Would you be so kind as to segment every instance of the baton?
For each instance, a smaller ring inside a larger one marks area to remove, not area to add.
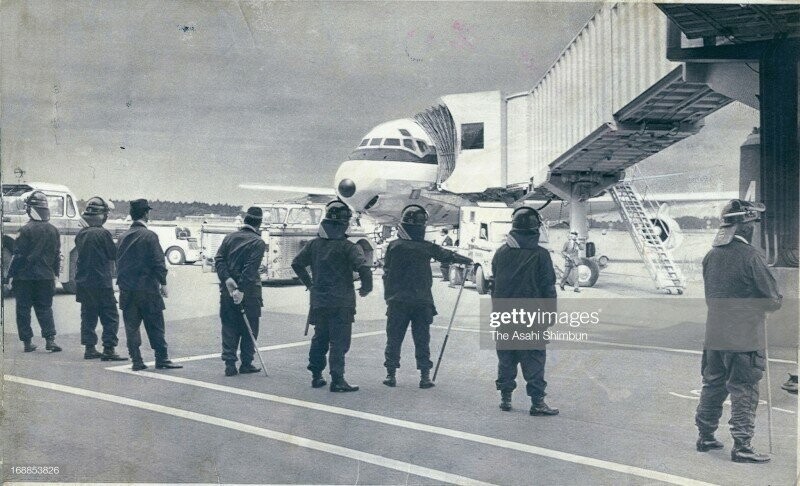
[[[310,314],[308,317],[305,325],[304,336],[307,336],[308,334],[310,323]]]
[[[244,307],[241,305],[239,305],[239,309],[243,318],[244,322],[254,346],[254,349],[258,357],[263,370],[266,377],[268,376],[264,362],[259,350],[258,345],[253,332],[248,318],[246,315]]]
[[[457,311],[461,296],[466,280],[466,270],[465,268],[464,273],[457,297],[450,320],[447,329],[446,333],[439,355],[435,368],[432,380],[435,382],[446,345],[447,344],[452,325]]]
[[[765,362],[766,360],[765,370],[767,377],[767,395],[768,417],[768,427],[769,449],[770,454],[773,454],[772,413],[772,401],[771,384],[770,371],[768,347],[768,341],[767,320],[765,317],[764,323],[765,353]]]

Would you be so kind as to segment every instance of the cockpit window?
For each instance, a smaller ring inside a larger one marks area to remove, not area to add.
[[[399,129],[399,131],[402,135],[410,137],[411,135],[409,131],[404,129]]]
[[[411,139],[403,139],[403,145],[410,150],[414,151],[415,149],[413,142]]]
[[[384,140],[384,145],[387,146],[400,146],[400,140],[396,138],[388,138]]]
[[[426,152],[427,148],[427,146],[424,141],[418,140],[417,141],[418,145],[421,152]]]
[[[379,138],[372,138],[370,142],[370,146],[376,146],[380,145],[381,141],[381,139]]]
[[[369,141],[369,139],[365,139],[367,138],[363,139],[359,145],[359,147],[368,145]]]

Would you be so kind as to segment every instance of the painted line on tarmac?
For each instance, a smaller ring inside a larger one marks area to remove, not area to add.
[[[198,387],[292,406],[364,420],[381,424],[434,434],[525,453],[606,470],[679,485],[707,485],[714,484],[667,473],[555,450],[442,427],[404,420],[356,410],[270,394],[171,375],[151,373],[138,373],[128,369],[113,369],[117,372],[143,377],[156,379]]]
[[[310,344],[311,340],[300,341],[280,344],[261,347],[258,347],[259,351],[266,351],[284,349],[296,347],[301,347]],[[180,363],[221,357],[221,353],[212,353],[214,354],[197,355],[172,359],[171,361],[175,363]],[[380,335],[385,335],[385,330],[373,331],[352,334],[351,338],[356,338]],[[126,368],[130,368],[130,363],[108,367],[104,369],[115,371]],[[156,361],[149,361],[145,363],[149,366],[153,366]]]
[[[670,391],[669,394],[676,397],[698,401],[700,400],[699,390],[691,390],[692,395],[686,395],[677,393]],[[778,411],[790,414],[795,414],[794,411],[773,406],[772,409]],[[768,403],[764,400],[759,400],[757,405],[765,405]],[[724,406],[725,405],[731,406],[730,398],[723,402]]]
[[[286,433],[233,421],[213,416],[109,394],[74,387],[9,375],[4,375],[5,380],[16,383],[94,399],[172,416],[225,428],[297,446],[343,457],[418,476],[430,478],[435,481],[463,485],[493,486],[492,483],[482,482],[474,479],[365,452]]]
[[[631,344],[589,340],[584,340],[580,341],[571,341],[575,343],[584,343],[605,346],[638,349],[662,351],[684,354],[702,355],[702,351],[696,350],[645,345]],[[452,327],[454,331],[477,333],[488,333],[490,332],[474,328]],[[774,358],[769,358],[770,362],[785,364],[796,365],[797,361],[786,360]],[[441,329],[447,329],[447,326],[433,325],[430,327]]]

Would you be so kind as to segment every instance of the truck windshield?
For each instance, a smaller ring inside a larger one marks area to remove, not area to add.
[[[315,225],[319,224],[322,218],[322,209],[318,208],[300,207],[302,208],[294,208],[290,210],[286,223],[288,224],[311,225]]]
[[[273,224],[279,224],[284,222],[286,217],[287,212],[286,208],[273,207],[269,208],[265,207],[262,208],[263,212],[263,219],[262,224],[266,225]]]
[[[16,196],[5,196],[3,199],[3,212],[6,214],[14,214],[21,215],[26,213],[25,208],[25,201],[22,197]],[[64,197],[58,196],[46,195],[47,198],[51,217],[64,217]]]

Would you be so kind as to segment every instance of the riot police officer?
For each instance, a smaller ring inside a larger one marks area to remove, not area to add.
[[[80,230],[76,236],[75,242],[77,254],[76,275],[76,301],[81,304],[81,344],[85,346],[84,359],[99,359],[103,361],[122,361],[127,359],[116,354],[115,349],[118,343],[119,318],[112,283],[113,266],[116,259],[116,249],[111,233],[103,227],[114,204],[99,197],[94,197],[88,200],[82,216],[88,225]],[[95,347],[98,341],[95,329],[99,317],[103,330],[102,335],[103,353],[98,352]]]
[[[254,206],[248,209],[243,221],[244,225],[237,231],[226,236],[219,248],[215,257],[215,268],[220,281],[220,315],[222,326],[222,360],[226,363],[225,376],[236,376],[237,347],[241,350],[241,364],[237,373],[256,373],[262,370],[252,364],[256,351],[243,317],[239,309],[240,304],[245,310],[254,337],[258,338],[259,328],[259,320],[263,303],[261,280],[259,271],[266,248],[266,243],[261,237],[260,227],[263,219],[263,209]]]
[[[336,200],[327,204],[325,216],[319,227],[318,237],[307,243],[292,262],[292,268],[311,293],[310,302],[309,322],[314,325],[315,329],[310,348],[308,369],[312,372],[312,387],[317,388],[324,386],[326,382],[322,377],[322,372],[326,366],[326,355],[328,351],[331,377],[330,392],[356,392],[360,387],[348,384],[344,377],[345,365],[345,355],[349,349],[356,306],[353,272],[358,272],[361,282],[359,295],[364,298],[373,290],[372,274],[361,247],[348,240],[346,233],[352,213],[343,202]],[[307,272],[306,267],[311,267],[311,275]]]
[[[760,252],[750,244],[756,224],[765,208],[763,204],[734,199],[723,208],[721,226],[712,244],[712,248],[703,259],[703,275],[706,303],[708,308],[705,339],[701,368],[703,386],[695,418],[699,434],[696,447],[700,452],[723,448],[723,444],[714,438],[723,409],[723,403],[730,393],[731,407],[730,430],[734,440],[731,459],[736,462],[766,463],[771,456],[755,452],[751,443],[755,426],[755,415],[759,393],[759,384],[766,366],[764,334],[765,314],[781,307],[781,299],[776,282]]]
[[[388,246],[385,257],[384,272],[384,295],[387,305],[387,343],[385,349],[385,367],[388,375],[382,383],[390,387],[396,387],[396,369],[400,367],[400,357],[402,344],[410,322],[415,349],[416,366],[420,373],[419,387],[424,389],[433,387],[434,383],[430,379],[429,372],[433,365],[430,359],[430,326],[436,313],[431,289],[432,285],[431,259],[439,261],[443,265],[452,263],[469,264],[471,260],[425,240],[425,231],[428,218],[427,210],[417,205],[410,205],[403,210],[398,228],[399,239],[392,241]]]
[[[155,351],[156,369],[174,369],[183,367],[169,360],[165,332],[165,325],[163,311],[165,307],[163,298],[167,297],[167,270],[163,250],[159,242],[157,234],[147,228],[151,208],[146,199],[138,199],[130,202],[130,214],[133,222],[128,230],[120,236],[117,246],[118,284],[120,291],[119,305],[122,310],[125,326],[128,349],[134,371],[146,369],[140,350],[141,341],[140,328],[142,321],[151,346]]]
[[[553,265],[549,252],[538,244],[540,234],[541,218],[535,209],[523,206],[515,210],[512,215],[512,228],[505,243],[498,249],[492,261],[494,284],[492,292],[493,308],[497,299],[546,299],[548,305],[554,306],[556,299],[555,283],[556,279]],[[512,392],[516,387],[517,366],[520,366],[527,385],[526,390],[531,399],[530,415],[558,415],[558,409],[549,407],[544,401],[546,385],[544,375],[546,352],[543,341],[530,345],[530,349],[497,349],[498,361],[498,376],[495,387],[501,392],[500,410],[511,411]]]
[[[40,191],[34,191],[25,197],[25,208],[30,220],[20,230],[14,246],[13,254],[8,273],[9,283],[13,290],[16,300],[16,316],[19,339],[24,343],[24,352],[33,352],[37,347],[32,344],[33,332],[31,326],[31,308],[34,309],[41,331],[46,343],[45,349],[52,352],[58,352],[63,349],[55,343],[56,332],[52,308],[53,297],[55,290],[55,281],[60,271],[60,233],[49,221],[50,217],[49,205],[46,195]]]

